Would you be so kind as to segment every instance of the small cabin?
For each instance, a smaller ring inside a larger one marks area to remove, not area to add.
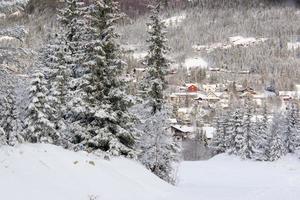
[[[198,90],[199,90],[197,85],[195,84],[187,84],[187,92],[198,92]]]
[[[191,138],[195,131],[195,128],[191,126],[182,125],[178,125],[178,124],[176,125],[172,125],[171,128],[174,140],[177,141],[183,141],[187,139]]]

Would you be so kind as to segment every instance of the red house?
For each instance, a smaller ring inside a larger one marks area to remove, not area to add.
[[[198,86],[195,84],[187,84],[187,91],[190,92],[197,92],[198,90]]]

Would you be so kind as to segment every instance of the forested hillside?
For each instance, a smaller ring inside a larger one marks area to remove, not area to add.
[[[134,192],[136,199],[197,199],[202,196],[209,200],[224,198],[232,200],[245,199],[281,199],[284,195],[289,200],[296,200],[300,193],[297,177],[300,167],[300,1],[296,0],[92,0],[0,0],[0,176],[0,188],[5,188],[5,199],[19,200],[21,193],[14,193],[13,183],[22,183],[16,185],[28,200],[43,198],[45,194],[49,200],[58,199],[99,200],[104,198],[115,200],[130,199]],[[30,187],[42,192],[37,197]],[[270,181],[274,175],[277,182]],[[280,194],[278,188],[284,188]]]

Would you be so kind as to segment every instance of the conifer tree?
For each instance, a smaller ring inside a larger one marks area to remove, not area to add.
[[[141,130],[141,139],[137,146],[142,151],[139,158],[144,165],[155,174],[162,179],[173,184],[175,182],[174,175],[175,170],[174,166],[178,162],[180,153],[180,146],[174,141],[170,132],[170,124],[168,123],[171,113],[169,108],[164,101],[164,91],[166,88],[166,82],[165,77],[169,62],[166,57],[168,49],[166,45],[165,26],[161,21],[159,16],[160,12],[160,1],[156,1],[154,6],[150,7],[152,11],[150,18],[151,22],[147,24],[150,30],[148,31],[149,37],[148,41],[149,45],[148,55],[145,62],[146,68],[146,73],[145,78],[140,88],[144,101],[141,105],[136,105],[133,109],[139,120],[141,122],[137,124],[137,129]]]
[[[245,142],[245,138],[242,127],[242,123],[243,115],[239,107],[236,110],[232,112],[231,117],[229,123],[228,135],[229,147],[229,153],[231,153],[237,155],[243,155],[241,154],[245,151],[244,146]]]
[[[76,123],[80,119],[84,117],[85,107],[86,109],[86,103],[83,99],[86,95],[84,91],[84,87],[86,86],[87,82],[84,77],[88,70],[83,64],[85,58],[86,38],[86,30],[88,26],[87,20],[83,17],[87,14],[87,8],[84,2],[80,0],[66,0],[64,8],[60,10],[58,15],[58,19],[62,28],[58,33],[58,38],[61,42],[63,49],[63,63],[60,63],[59,67],[61,72],[66,74],[68,79],[67,89],[68,93],[66,94],[67,98],[67,108],[66,117],[68,121]]]
[[[150,170],[159,177],[164,180],[172,184],[175,184],[176,180],[175,168],[180,159],[180,150],[181,146],[175,142],[170,131],[169,116],[168,110],[164,109],[159,112],[156,112],[153,116],[152,112],[152,108],[150,106],[143,104],[139,104],[132,109],[135,109],[134,113],[136,113],[141,122],[137,124],[137,129],[142,131],[140,139],[137,145],[141,152],[139,156],[139,160]]]
[[[217,154],[226,152],[228,150],[229,146],[227,139],[229,138],[228,135],[228,114],[226,113],[224,114],[222,114],[217,118],[216,123],[216,132],[215,136],[214,136],[211,144],[210,145],[210,146],[215,152]]]
[[[252,159],[256,159],[257,153],[258,155],[257,135],[256,135],[254,123],[253,124],[252,118],[253,108],[250,99],[247,99],[246,102],[244,115],[243,120],[243,127],[244,141],[243,146],[241,149],[241,156],[244,158]]]
[[[120,16],[118,4],[112,0],[106,0],[102,1],[96,1],[89,7],[88,12],[85,17],[89,20],[90,23],[86,30],[85,37],[86,37],[85,56],[86,58],[83,64],[87,72],[82,77],[85,82],[82,88],[84,93],[83,100],[85,104],[81,112],[83,116],[76,121],[76,125],[83,127],[80,131],[75,132],[74,138],[74,142],[88,151],[92,151],[101,150],[112,155],[123,155],[129,157],[135,157],[135,152],[134,148],[135,140],[135,132],[133,128],[133,118],[128,111],[130,104],[130,100],[128,96],[125,92],[125,81],[123,75],[123,63],[120,57],[120,53],[119,46],[117,42],[118,35],[115,31],[114,27]]]
[[[256,125],[257,139],[256,137],[258,148],[258,153],[256,157],[257,160],[268,160],[268,153],[269,155],[268,148],[268,144],[270,140],[271,135],[270,137],[269,122],[268,115],[267,104],[265,103],[264,102],[262,114],[262,118],[260,119],[256,119]]]
[[[6,133],[4,132],[3,128],[0,127],[0,147],[3,145],[8,145],[8,140],[9,140]]]
[[[282,117],[279,115],[275,115],[273,118],[272,125],[270,131],[271,131],[267,154],[267,158],[269,161],[273,161],[277,160],[286,154],[286,148],[284,142],[284,138],[282,133],[283,129],[282,122]]]
[[[71,64],[74,71],[73,70],[75,78],[78,73],[78,69],[82,60],[84,56],[84,44],[83,39],[84,33],[86,26],[86,22],[83,17],[86,11],[86,7],[84,2],[80,0],[65,0],[65,6],[63,9],[59,10],[58,19],[61,24],[63,28],[62,36],[61,38],[65,40],[67,47],[69,55],[69,64]]]
[[[50,107],[47,103],[46,95],[48,92],[46,85],[47,83],[45,79],[44,74],[40,72],[36,72],[33,77],[31,84],[30,93],[30,103],[27,109],[27,116],[25,121],[27,136],[26,134],[26,138],[29,142],[36,143],[41,143],[39,142],[46,143],[57,144],[60,137],[59,133],[55,129],[53,123],[49,121],[49,113]]]
[[[20,142],[23,140],[22,136],[19,131],[20,131],[19,127],[20,123],[18,119],[18,115],[17,111],[15,98],[12,92],[8,90],[8,94],[4,99],[4,106],[2,115],[1,113],[1,118],[0,125],[3,130],[1,130],[3,136],[1,137],[5,137],[4,143],[8,145],[13,146]]]
[[[285,114],[285,126],[284,124],[285,129],[284,133],[286,149],[287,153],[294,153],[296,149],[296,148],[300,146],[300,124],[299,111],[298,104],[295,102],[290,102],[287,108],[287,110]]]
[[[166,82],[165,77],[167,73],[167,70],[170,64],[169,60],[165,57],[169,49],[166,43],[167,43],[165,28],[165,25],[160,18],[159,13],[160,15],[161,4],[160,0],[157,0],[154,6],[150,6],[151,10],[151,14],[150,18],[151,22],[147,24],[149,29],[148,31],[149,37],[147,41],[149,45],[148,54],[145,61],[146,69],[147,73],[143,82],[141,85],[142,89],[143,96],[146,96],[148,101],[152,107],[152,112],[156,114],[156,111],[160,111],[164,103],[164,99],[163,92],[166,88]]]

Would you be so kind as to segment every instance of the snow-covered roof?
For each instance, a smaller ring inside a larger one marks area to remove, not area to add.
[[[183,107],[185,108],[179,108],[178,111],[180,113],[191,113],[193,109],[194,108],[189,107],[187,108]]]
[[[291,42],[287,43],[287,46],[288,50],[295,50],[299,48],[300,48],[300,42]]]
[[[0,36],[0,42],[6,41],[5,42],[9,41],[16,40],[16,38],[9,36]]]
[[[170,118],[169,121],[171,124],[176,124],[177,123],[177,119],[175,118]]]
[[[299,97],[300,95],[297,91],[279,91],[279,96],[286,96],[295,97]]]
[[[178,93],[173,93],[170,95],[179,96],[197,96],[198,93],[194,92],[176,92]]]
[[[195,99],[207,99],[207,95],[203,93],[197,93],[197,98]]]
[[[221,99],[212,92],[208,92],[207,97],[208,100],[218,100]]]
[[[212,92],[209,92],[205,93],[197,93],[197,97],[196,99],[211,100],[220,100],[220,98]]]
[[[261,92],[253,95],[253,98],[258,99],[262,99],[275,96],[277,95],[273,92],[267,91],[263,91],[265,92]]]
[[[187,133],[193,133],[195,131],[195,127],[191,126],[183,125],[172,125],[172,127],[180,131],[180,132]]]
[[[181,23],[186,19],[186,14],[182,14],[180,15],[173,16],[171,17],[163,20],[163,21],[167,27],[171,26],[175,26],[175,27],[177,26]]]
[[[186,83],[185,86],[187,87],[194,86],[198,87],[198,84],[196,83]]]
[[[203,84],[202,87],[204,90],[211,90],[215,91],[219,86],[216,84]]]
[[[222,97],[225,98],[223,97],[228,97],[229,95],[227,93],[223,92],[214,92],[215,95],[220,98]]]
[[[136,71],[143,72],[147,69],[144,68],[135,68]]]
[[[143,51],[141,52],[134,52],[132,55],[133,58],[137,60],[141,60],[145,58],[148,54],[148,53]]]

